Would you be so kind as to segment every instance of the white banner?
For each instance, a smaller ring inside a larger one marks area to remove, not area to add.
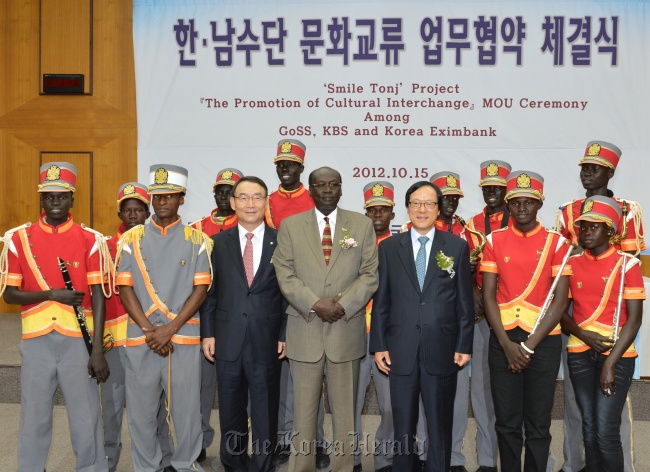
[[[310,171],[325,164],[338,169],[344,178],[342,208],[363,211],[362,186],[373,180],[388,180],[395,186],[397,206],[396,226],[406,219],[403,197],[409,185],[444,170],[459,172],[464,196],[457,213],[468,218],[484,207],[478,184],[480,162],[492,159],[508,161],[515,170],[531,170],[544,176],[546,201],[540,218],[551,227],[558,205],[584,195],[577,166],[588,141],[596,139],[614,143],[624,151],[611,186],[616,194],[649,205],[647,152],[649,148],[650,4],[644,1],[559,2],[439,1],[419,2],[351,1],[342,4],[328,1],[134,1],[134,31],[138,121],[138,176],[146,184],[150,164],[173,163],[189,168],[188,194],[182,214],[187,222],[208,214],[215,207],[211,191],[217,171],[229,166],[264,179],[272,191],[279,183],[273,162],[278,141],[286,137],[299,139],[307,145],[303,183]]]

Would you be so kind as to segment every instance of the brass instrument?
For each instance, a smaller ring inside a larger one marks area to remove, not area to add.
[[[478,260],[479,256],[482,252],[486,243],[487,239],[485,235],[481,231],[474,229],[469,228],[463,218],[456,214],[454,216],[460,225],[466,230],[470,233],[474,235],[478,238],[479,242],[478,246],[471,251],[470,256],[470,260],[474,261]],[[479,314],[475,313],[475,325],[485,319],[485,314]],[[481,287],[477,286],[475,290],[479,292],[481,291]]]
[[[477,260],[479,255],[483,250],[486,243],[486,237],[481,231],[474,229],[469,228],[463,218],[456,214],[454,216],[458,222],[464,229],[473,234],[478,238],[479,242],[478,246],[470,253],[470,260]]]
[[[548,293],[546,298],[535,323],[528,337],[532,336],[546,314],[554,297],[554,293],[557,285],[562,275],[562,273],[568,261],[572,254],[572,246],[567,251],[567,252],[563,259],[562,263]]]
[[[611,339],[612,347],[613,348],[619,337],[620,317],[621,312],[622,308],[624,289],[625,270],[626,268],[627,259],[629,256],[627,253],[623,252],[623,258],[621,268],[621,276],[618,295],[617,304],[614,314],[613,319],[613,323]]]

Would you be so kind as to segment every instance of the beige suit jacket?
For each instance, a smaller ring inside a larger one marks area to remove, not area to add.
[[[338,208],[336,226],[332,235],[333,245],[329,266],[325,263],[315,210],[310,210],[283,220],[278,236],[278,246],[273,256],[273,260],[280,289],[289,303],[286,336],[286,355],[291,359],[303,362],[317,362],[325,353],[331,362],[345,362],[363,357],[366,352],[365,317],[365,306],[378,287],[378,262],[375,235],[371,220],[364,215]],[[336,296],[340,292],[342,296],[339,302],[344,308],[346,315],[335,323],[324,322],[311,309],[319,299]],[[348,235],[357,241],[357,246],[347,249],[343,248],[339,242],[343,237],[343,227]]]

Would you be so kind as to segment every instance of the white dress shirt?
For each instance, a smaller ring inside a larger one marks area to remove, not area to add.
[[[435,227],[425,235],[420,234],[412,228],[410,229],[412,244],[413,248],[414,260],[415,261],[421,245],[417,238],[424,236],[428,237],[429,239],[425,245],[426,255],[426,264],[427,270],[431,251],[433,238],[435,233]]]
[[[336,225],[337,214],[338,208],[336,208],[328,215],[322,214],[318,209],[314,208],[319,228],[320,238],[322,240],[324,228],[325,228],[325,222],[324,220],[325,216],[329,217],[329,223],[331,230],[332,237],[333,239]]]
[[[253,238],[251,238],[253,249],[253,263],[254,273],[255,275],[260,265],[265,227],[266,224],[262,223],[252,231],[248,231],[239,224],[238,225],[240,243],[242,258],[247,240],[246,235],[249,232],[253,233]]]

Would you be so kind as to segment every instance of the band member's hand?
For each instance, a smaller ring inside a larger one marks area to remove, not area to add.
[[[390,356],[388,351],[383,351],[381,352],[375,352],[374,357],[375,361],[379,370],[387,375],[390,373],[390,367],[391,363]]]
[[[173,352],[173,346],[171,342],[171,338],[174,334],[172,329],[167,325],[163,325],[161,326],[154,326],[150,328],[143,328],[147,345],[151,349],[159,355],[165,357]]]
[[[580,339],[584,341],[590,348],[599,353],[604,353],[612,348],[612,340],[594,331],[582,330],[580,334]]]
[[[516,342],[508,341],[504,347],[504,351],[508,364],[508,370],[514,373],[518,373],[521,372],[527,368],[531,359],[531,354],[524,350],[522,346]]]
[[[471,357],[472,356],[468,354],[456,353],[454,355],[454,361],[459,367],[463,367],[465,365],[470,361]]]
[[[94,345],[87,365],[89,378],[96,378],[98,384],[106,381],[110,375],[109,367],[104,356],[101,346],[96,347]]]
[[[471,273],[473,276],[476,272],[478,266],[479,260],[478,258],[470,258],[470,267]]]
[[[343,294],[339,293],[337,296],[318,300],[313,306],[312,308],[322,320],[331,323],[336,322],[345,315],[345,311],[342,306],[338,302]]]
[[[211,362],[215,362],[214,356],[215,350],[215,340],[214,336],[209,338],[203,338],[202,343],[202,350],[205,358]]]
[[[599,378],[602,393],[607,397],[609,397],[615,393],[615,362],[610,362],[610,358],[606,359],[601,368],[600,379]]]
[[[83,301],[85,294],[83,291],[75,290],[60,289],[50,290],[50,296],[52,301],[55,301],[66,305],[75,306],[81,305]]]
[[[278,359],[283,359],[286,357],[285,350],[286,343],[284,342],[278,342]]]
[[[485,317],[485,312],[482,292],[475,290],[473,290],[474,309],[476,317]]]

